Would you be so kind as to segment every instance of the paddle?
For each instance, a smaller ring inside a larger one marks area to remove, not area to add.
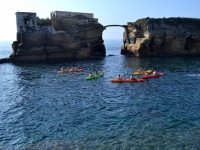
[[[100,73],[103,74],[105,74],[105,72]],[[86,74],[86,76],[89,76],[89,74]],[[92,76],[94,76],[93,74]]]
[[[135,77],[133,77],[135,78],[130,80],[134,80],[139,81],[139,79]]]
[[[138,81],[140,80],[135,77],[135,80]]]

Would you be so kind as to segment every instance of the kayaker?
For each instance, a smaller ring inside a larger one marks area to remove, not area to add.
[[[70,70],[69,66],[68,68],[65,69],[66,72]]]
[[[95,69],[95,75],[98,75],[98,73]]]
[[[117,78],[118,80],[122,80],[122,79],[121,75],[118,75]]]
[[[157,72],[155,71],[151,74],[156,75],[157,75]]]
[[[88,76],[91,77],[92,77],[92,74],[90,72]]]
[[[132,75],[131,75],[129,79],[132,80],[137,80],[137,78]]]
[[[148,70],[147,72],[146,70],[145,75],[148,76],[149,74]]]
[[[60,71],[64,71],[64,70],[63,66]]]
[[[81,69],[81,67],[79,66],[75,67],[78,69]]]
[[[141,69],[138,69],[137,72],[140,73],[141,71]]]
[[[62,67],[60,71],[58,72],[60,73],[64,73],[65,71],[63,67]]]

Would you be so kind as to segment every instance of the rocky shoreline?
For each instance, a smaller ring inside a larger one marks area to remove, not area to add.
[[[55,17],[50,20],[50,25],[41,26],[37,26],[36,15],[35,13],[16,12],[17,24],[17,40],[13,42],[12,46],[13,52],[8,58],[1,59],[0,63],[9,62],[22,62],[27,61],[31,62],[36,61],[58,61],[76,59],[89,59],[97,57],[102,57],[106,56],[106,51],[102,34],[106,27],[113,26],[121,26],[119,25],[110,25],[104,26],[99,23],[93,18],[89,18],[83,15],[79,15],[74,17]],[[190,18],[181,18],[146,18],[140,19],[135,22],[130,22],[120,27],[124,27],[123,44],[121,47],[121,53],[128,56],[143,57],[179,56],[200,56],[200,19]],[[85,24],[79,23],[82,19],[92,22]],[[28,23],[24,22],[25,19]],[[27,15],[29,16],[27,20]]]

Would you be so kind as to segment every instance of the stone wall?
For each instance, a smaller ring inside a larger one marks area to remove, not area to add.
[[[122,46],[122,53],[126,54],[130,54],[134,55],[138,57],[145,56],[200,56],[200,19],[190,18],[162,18],[157,19],[153,18],[143,18],[145,19],[140,19],[135,22],[128,22],[128,28],[127,33],[129,34],[128,38],[124,35],[123,40],[124,38],[124,43],[128,43]]]

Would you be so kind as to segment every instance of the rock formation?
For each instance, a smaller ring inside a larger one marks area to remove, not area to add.
[[[17,40],[12,43],[13,52],[8,59],[10,61],[43,61],[76,59],[85,58],[92,58],[98,56],[105,56],[106,52],[105,51],[105,47],[103,43],[102,34],[104,27],[100,23],[96,22],[95,18],[89,18],[83,15],[76,15],[68,17],[52,17],[50,26],[38,26],[36,19],[36,13],[32,13],[16,12],[17,24]]]
[[[137,57],[148,56],[200,56],[200,19],[188,18],[164,18],[160,19],[150,18],[143,18],[145,19],[140,19],[135,22],[128,22],[128,28],[124,32],[124,36],[123,38],[124,44],[121,48],[121,54],[132,54]]]

